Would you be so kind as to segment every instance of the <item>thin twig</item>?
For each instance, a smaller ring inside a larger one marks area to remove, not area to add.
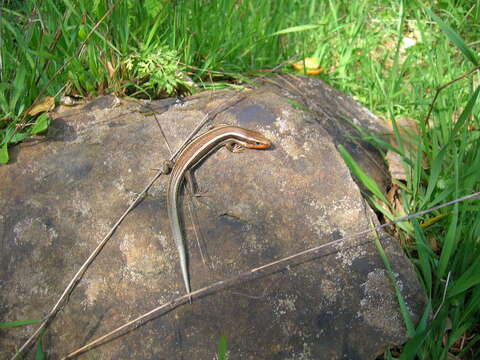
[[[438,314],[443,306],[445,300],[448,287],[450,279],[451,272],[449,272],[447,276],[446,282],[442,299],[441,303],[438,308],[433,317],[433,320],[435,320],[438,315]]]
[[[450,205],[471,199],[480,199],[480,191],[425,210],[399,218],[393,221],[327,243],[283,258],[244,272],[225,280],[219,281],[197,290],[184,295],[155,308],[148,312],[102,336],[80,348],[66,355],[63,359],[68,359],[78,355],[120,335],[135,328],[156,317],[179,306],[188,302],[190,298],[196,298],[205,296],[217,290],[223,289],[247,280],[250,280],[276,272],[293,264],[302,263],[323,256],[330,255],[329,253],[322,255],[321,250],[327,247],[341,243],[393,225],[402,222],[412,219]],[[368,243],[372,240],[368,239],[351,246],[360,246]],[[333,251],[337,252],[345,248]]]
[[[216,74],[220,75],[229,76],[233,78],[239,75],[246,76],[250,74],[258,72],[265,73],[272,73],[279,72],[278,68],[279,69],[289,63],[298,58],[298,55],[290,58],[284,61],[271,69],[252,69],[245,72],[237,73],[226,72],[224,71],[204,69],[202,68],[180,62],[177,62],[181,65],[187,68],[204,72],[210,74]],[[264,75],[259,78],[264,76]]]
[[[135,103],[139,103],[149,109],[153,115],[158,128],[164,140],[170,155],[172,154],[172,150],[169,142],[157,117],[157,112],[147,103],[141,103],[134,99]],[[174,103],[167,105],[166,108],[161,114],[168,111],[175,103]]]
[[[193,228],[202,260],[203,264],[207,266],[206,253],[206,247],[202,245],[204,245],[204,240],[199,221],[198,222],[198,217],[195,212],[196,200],[194,181],[191,172],[187,171],[185,174],[185,181],[188,186],[185,187],[187,191],[191,202],[187,201],[186,203],[190,218],[192,222]]]
[[[144,195],[158,178],[165,173],[165,169],[160,169],[140,194],[139,193],[133,202],[121,216],[113,226],[108,233],[90,255],[80,268],[67,286],[57,302],[38,328],[37,329],[15,354],[11,359],[12,360],[16,359],[39,335],[57,313],[65,299],[70,295],[76,285],[80,280],[85,271],[102,249],[106,243],[120,224],[132,209],[140,202]]]
[[[54,36],[53,40],[50,44],[48,49],[48,53],[52,53],[59,41],[61,37],[62,33],[61,25],[59,25]],[[42,69],[42,74],[46,73],[51,62],[51,58],[47,58],[47,59]],[[71,8],[67,8],[69,9],[65,12],[61,21],[61,24],[65,23],[65,19],[70,16],[71,12]],[[40,74],[39,74],[35,83],[35,86],[38,86],[38,84],[41,78]],[[77,4],[73,4],[72,7],[75,8]],[[39,13],[39,19],[40,17],[40,11]]]
[[[433,107],[441,91],[452,84],[466,77],[473,72],[480,69],[480,66],[476,66],[458,77],[437,88],[436,91],[434,98],[431,103],[429,109],[428,113],[425,119],[425,124],[427,125],[431,114],[433,110]]]
[[[202,288],[186,294],[157,307],[129,322],[102,336],[82,347],[66,355],[62,360],[71,358],[78,355],[120,335],[142,325],[146,322],[183,304],[187,303],[190,298],[196,298],[203,297],[217,290],[223,289],[247,280],[250,280],[273,273],[287,266],[290,266],[293,260],[297,260],[302,257],[309,255],[307,259],[302,259],[304,261],[310,260],[319,256],[318,252],[325,247],[339,243],[345,240],[345,237],[293,255],[261,266],[241,273],[228,279],[219,281]],[[354,245],[359,246],[367,243],[367,241]],[[280,268],[277,268],[278,265],[284,265]],[[284,264],[288,262],[288,265]]]
[[[211,74],[216,74],[233,77],[236,75],[238,75],[238,73],[233,73],[215,70],[203,69],[202,68],[191,65],[186,64],[181,62],[178,62],[178,63],[186,68],[193,69],[191,70],[196,70]]]

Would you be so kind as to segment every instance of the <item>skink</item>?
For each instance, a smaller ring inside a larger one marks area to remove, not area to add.
[[[220,147],[225,146],[232,152],[238,152],[243,150],[243,148],[256,149],[265,149],[271,147],[271,142],[260,133],[255,131],[236,126],[224,125],[217,125],[212,128],[191,141],[180,153],[172,168],[167,193],[167,206],[171,229],[180,259],[181,270],[185,286],[187,293],[190,293],[189,277],[185,247],[181,229],[178,211],[178,200],[179,190],[187,172],[194,167],[206,157]]]

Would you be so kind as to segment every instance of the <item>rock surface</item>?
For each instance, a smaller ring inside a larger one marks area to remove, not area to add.
[[[50,310],[76,271],[170,153],[151,113],[155,111],[171,146],[175,149],[207,112],[238,98],[237,102],[216,116],[214,123],[229,123],[259,130],[272,140],[275,147],[266,151],[247,150],[235,155],[222,148],[203,162],[195,171],[195,181],[207,194],[194,202],[206,249],[204,265],[185,204],[193,202],[186,196],[181,198],[192,288],[196,289],[266,263],[370,228],[376,221],[335,147],[342,143],[379,184],[389,183],[381,157],[372,148],[350,137],[356,134],[345,118],[375,132],[383,131],[379,120],[353,100],[317,80],[288,77],[239,94],[228,91],[202,94],[188,98],[183,104],[175,104],[173,98],[144,104],[104,96],[82,107],[58,109],[45,141],[24,143],[13,150],[14,163],[1,167],[0,214],[0,322],[41,318]],[[374,234],[347,239],[330,247],[323,257],[209,295],[177,308],[120,337],[82,355],[81,359],[213,359],[221,337],[226,337],[230,359],[373,359],[389,345],[405,342],[406,335],[395,294],[374,245]],[[170,234],[165,197],[167,178],[163,176],[121,225],[93,263],[47,331],[44,341],[49,358],[56,359],[184,292],[176,250]],[[419,318],[425,300],[413,269],[394,239],[383,233],[381,239],[413,319]],[[33,326],[0,331],[1,353],[11,355],[34,330]]]

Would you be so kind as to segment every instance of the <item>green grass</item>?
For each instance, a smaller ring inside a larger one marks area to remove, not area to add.
[[[72,0],[6,0],[0,9],[0,162],[8,162],[8,147],[32,135],[39,134],[49,126],[48,116],[27,114],[34,101],[40,102],[46,96],[74,95],[87,98],[107,93],[153,98],[179,92],[195,91],[191,80],[200,88],[216,88],[237,84],[264,69],[271,69],[291,58],[317,57],[325,71],[320,77],[333,86],[353,96],[377,114],[392,121],[397,146],[393,147],[380,139],[364,134],[366,139],[384,151],[393,150],[402,156],[407,181],[396,181],[400,207],[385,202],[380,190],[355,165],[341,148],[342,155],[371,191],[370,200],[387,219],[392,220],[404,213],[413,213],[480,190],[480,126],[478,114],[479,75],[478,70],[444,88],[439,94],[430,117],[426,118],[436,89],[477,66],[480,41],[480,6],[477,1],[457,0],[423,1],[424,7],[418,1],[313,1],[198,0],[194,1]],[[478,264],[480,228],[479,204],[477,200],[457,204],[398,226],[395,232],[417,270],[428,297],[427,311],[416,328],[409,327],[410,339],[402,350],[402,359],[447,359],[448,352],[464,359],[480,358],[480,268]],[[416,145],[413,151],[400,132],[395,120],[402,117],[414,119],[419,129],[417,136],[409,137]],[[406,47],[407,36],[414,46]]]
[[[390,71],[370,65],[377,78],[376,92],[385,94],[383,113],[387,118],[408,117],[415,119],[420,129],[418,137],[416,154],[409,156],[405,150],[407,146],[394,122],[394,132],[398,145],[395,150],[403,156],[407,182],[398,184],[402,190],[400,194],[404,212],[413,213],[468,194],[480,191],[480,125],[477,101],[480,90],[478,86],[478,72],[447,87],[439,95],[431,117],[427,120],[428,104],[433,98],[434,90],[479,64],[477,56],[468,43],[471,27],[467,24],[456,24],[462,26],[455,30],[447,23],[456,19],[449,11],[459,11],[450,7],[443,14],[443,20],[427,9],[410,10],[421,30],[423,42],[427,45],[423,60],[419,63],[420,55],[413,52],[400,61],[400,48],[396,45]],[[429,302],[425,313],[415,331],[406,323],[411,338],[402,350],[401,359],[447,359],[448,353],[467,359],[479,358],[480,354],[478,343],[480,339],[478,318],[480,311],[480,266],[478,260],[480,253],[479,239],[480,235],[480,204],[478,200],[458,204],[425,216],[422,221],[437,216],[440,221],[425,229],[414,219],[408,227],[401,227],[404,233],[398,235],[411,240],[404,248],[418,269],[418,274],[427,293]],[[399,217],[400,213],[385,205],[384,198],[378,194],[378,188],[353,164],[344,149],[340,149],[351,169],[371,192],[370,199],[389,220]],[[380,139],[370,138],[365,134],[368,139],[385,151],[392,149]],[[430,16],[438,25],[425,27],[419,20],[422,15],[427,20]],[[399,10],[398,24],[404,23],[408,15]],[[371,108],[376,108],[375,99],[371,98],[369,103]],[[472,8],[476,15],[474,23],[478,23],[478,9]],[[431,322],[427,322],[430,310],[434,317]],[[474,37],[478,36],[479,30],[474,28]],[[422,95],[426,100],[418,100]]]

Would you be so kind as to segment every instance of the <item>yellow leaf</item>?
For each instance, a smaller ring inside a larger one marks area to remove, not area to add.
[[[323,70],[318,61],[314,58],[304,58],[306,59],[293,63],[292,65],[295,70],[299,72],[306,73],[310,75],[315,75],[321,73]]]
[[[53,97],[47,96],[40,102],[36,104],[32,107],[28,113],[28,115],[33,116],[38,115],[36,114],[43,113],[54,109],[55,103],[55,98]]]
[[[426,228],[436,223],[450,214],[450,212],[442,214],[441,214],[425,221],[420,224],[420,225],[422,228]]]

